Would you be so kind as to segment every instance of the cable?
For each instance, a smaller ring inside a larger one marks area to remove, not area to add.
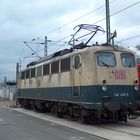
[[[81,16],[78,18],[70,22],[59,27],[55,29],[50,32],[48,32],[48,34],[56,31],[57,30],[66,26],[73,22],[76,22],[74,21],[78,20],[83,17],[96,11],[104,7],[102,6],[98,8],[97,9],[86,14],[82,16]],[[110,15],[110,17],[111,17],[126,10],[140,3],[140,1],[138,1],[134,3],[116,12]],[[71,36],[70,34],[69,36],[67,36],[59,40],[53,44],[51,45],[54,45],[63,40]],[[107,18],[104,18],[100,20],[92,24],[96,24],[106,19]],[[42,49],[38,51],[36,52],[38,52],[44,49],[45,48]],[[117,1],[115,0],[111,2]]]
[[[111,17],[126,10],[140,3],[140,1],[137,2],[124,8],[110,15],[110,17]],[[92,24],[96,24],[100,22],[105,20],[107,18],[104,18],[100,20]]]
[[[135,35],[137,36],[133,36],[122,40],[115,42],[117,43],[121,43],[121,42],[133,39],[140,37],[140,35]]]
[[[24,41],[24,44],[33,52],[32,55],[35,54],[37,54],[35,55],[39,58],[41,58],[37,53],[37,52],[32,49],[27,43],[28,42]]]
[[[135,27],[136,28],[138,26],[140,26],[140,24],[136,24],[138,25],[135,25],[125,28],[117,30],[117,32],[124,31],[124,30],[128,30]]]
[[[58,30],[76,21],[88,15],[101,9],[106,5],[103,5],[99,7],[98,8],[83,15],[65,24],[57,28],[56,28],[46,34],[49,34]],[[111,17],[119,13],[121,13],[121,12],[126,10],[140,3],[140,1],[137,2],[122,9],[117,12],[114,13],[109,16]],[[100,20],[92,24],[96,24],[100,22],[105,20],[107,18],[104,18]],[[114,0],[109,3],[112,3],[116,1],[118,0]],[[41,37],[36,37],[39,38]]]
[[[122,40],[116,42],[116,43],[120,43],[128,40],[134,39],[140,37],[140,35],[135,35],[137,36],[133,36]],[[60,46],[60,47],[56,49],[56,52],[66,44],[64,42],[64,44]],[[30,55],[29,55],[23,58],[32,58],[34,57],[32,56],[33,57],[29,57],[34,54],[32,54]],[[45,50],[43,49],[45,48],[41,49],[38,51],[36,52],[39,52],[43,50]]]
[[[119,13],[121,13],[121,12],[126,10],[140,3],[140,1],[136,2],[118,11],[110,15],[110,17],[111,17]],[[107,18],[104,18],[100,20],[92,24],[96,24],[106,19]],[[113,1],[112,0],[112,2],[113,2]],[[62,42],[62,39],[61,40]]]
[[[110,15],[110,17],[111,17],[126,10],[140,3],[140,1],[138,1],[134,3],[116,12]],[[106,19],[107,18],[104,18],[100,20],[92,24],[96,24]]]
[[[130,26],[130,27],[117,30],[117,33],[125,30],[128,30],[135,27],[140,26],[140,24],[135,24],[137,25]],[[97,34],[97,37],[101,37],[105,35],[100,35],[98,36]],[[104,31],[105,33],[107,32],[105,31]]]
[[[105,5],[103,5],[101,6],[96,9],[85,14],[67,23],[62,25],[63,26],[60,26],[47,33],[48,34],[49,34],[58,30],[65,27],[66,26],[82,18],[86,16],[99,10],[103,8],[104,8]],[[112,3],[118,0],[114,0],[109,3]]]
[[[119,13],[121,13],[121,12],[126,10],[140,3],[140,1],[137,2],[124,8],[113,14],[110,16],[113,16]]]
[[[56,49],[56,52],[60,50],[65,44],[64,42],[64,44],[60,46],[60,47]]]
[[[103,5],[101,6],[96,9],[85,14],[67,23],[57,28],[52,30],[53,31],[51,31],[46,34],[49,34],[58,30],[76,21],[86,16],[99,10],[103,8],[104,8],[105,5]],[[113,3],[114,2],[118,0],[113,0],[109,3]],[[38,37],[35,39],[39,38],[41,37]]]
[[[51,44],[52,45],[54,45],[65,39],[69,38],[71,35],[69,35],[65,37]],[[36,54],[41,51],[45,49],[43,48],[25,57],[29,57],[35,54]],[[68,42],[64,42],[64,44],[66,43]],[[58,50],[57,48],[56,50]],[[60,48],[59,47],[59,49],[60,49]]]

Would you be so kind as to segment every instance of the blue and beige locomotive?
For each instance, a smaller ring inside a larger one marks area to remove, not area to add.
[[[37,61],[30,63],[27,68],[19,72],[18,85],[18,92],[17,101],[20,106],[33,109],[40,111],[48,111],[52,112],[56,114],[60,117],[69,117],[75,119],[79,119],[85,122],[95,122],[99,120],[108,120],[123,121],[127,121],[128,116],[134,115],[136,108],[137,97],[139,90],[137,73],[137,69],[134,54],[129,50],[124,48],[114,47],[110,45],[106,44],[98,45],[88,45],[90,39],[86,43],[82,43],[75,45],[75,43],[71,49],[64,49]],[[89,30],[94,29],[92,36],[98,31],[102,31],[102,27],[82,24],[78,26],[81,29],[85,29],[88,27]],[[76,38],[71,38],[73,43]]]

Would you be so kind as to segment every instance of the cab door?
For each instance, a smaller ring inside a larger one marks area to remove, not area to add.
[[[81,70],[81,55],[79,54],[75,55],[73,57],[73,64],[72,77],[73,75],[72,80],[73,84],[72,87],[73,85],[72,90],[72,97],[79,97],[80,95],[80,84]]]

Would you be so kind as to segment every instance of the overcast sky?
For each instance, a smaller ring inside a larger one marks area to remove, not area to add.
[[[20,59],[22,68],[28,63],[34,59],[37,59],[36,55],[31,55],[33,52],[22,42],[26,41],[30,42],[34,39],[36,40],[33,42],[44,43],[44,37],[47,36],[48,40],[57,41],[62,39],[74,33],[73,29],[76,25],[81,24],[93,24],[95,23],[101,26],[106,30],[105,20],[103,20],[105,17],[105,7],[103,7],[105,4],[105,0],[51,0],[0,0],[0,46],[1,50],[0,57],[0,83],[4,78],[6,76],[8,80],[15,80],[15,74],[16,64]],[[110,5],[111,25],[111,31],[117,30],[117,37],[115,40],[117,44],[123,46],[128,47],[133,47],[138,44],[140,44],[140,37],[129,40],[124,39],[135,36],[140,35],[140,13],[139,15],[140,8],[140,4],[139,0],[110,0]],[[67,38],[60,43],[56,45],[51,45],[51,43],[48,43],[48,50],[49,54],[55,51],[69,46],[63,42],[68,42],[70,38]],[[38,45],[34,43],[28,43],[41,57],[44,55],[43,49],[44,45]],[[99,43],[104,43],[105,39],[105,34],[99,34],[96,39],[99,39]],[[129,8],[123,11],[116,14],[115,13],[127,7]],[[129,6],[135,4],[134,6],[130,7]],[[122,40],[126,41],[118,42]],[[103,21],[99,22],[101,19]],[[29,58],[34,57],[35,58]]]

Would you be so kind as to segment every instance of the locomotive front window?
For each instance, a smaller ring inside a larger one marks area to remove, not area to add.
[[[114,67],[116,65],[116,61],[115,56],[113,53],[107,52],[98,52],[97,55],[97,61],[98,65],[108,67]]]
[[[131,54],[122,53],[121,56],[122,65],[125,67],[134,67],[135,65],[135,63],[134,56]]]

